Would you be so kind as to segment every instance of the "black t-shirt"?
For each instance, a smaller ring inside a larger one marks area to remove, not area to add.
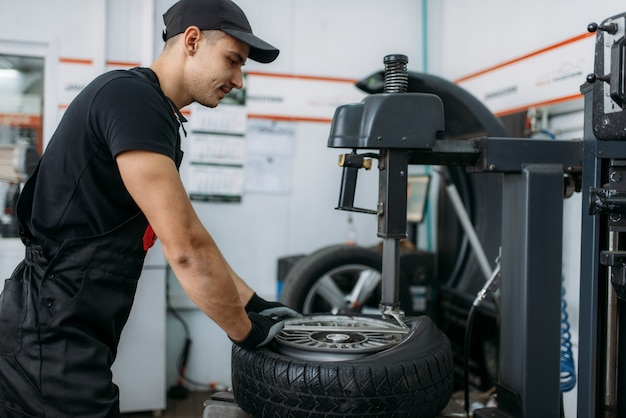
[[[180,148],[179,123],[172,106],[159,87],[157,76],[148,68],[137,68],[130,70],[116,70],[101,75],[88,85],[70,104],[42,157],[38,174],[32,209],[32,217],[26,224],[37,242],[43,245],[50,256],[63,240],[102,234],[113,229],[140,212],[138,207],[123,184],[115,159],[118,154],[131,150],[144,150],[160,153],[172,158],[179,168],[182,157]]]

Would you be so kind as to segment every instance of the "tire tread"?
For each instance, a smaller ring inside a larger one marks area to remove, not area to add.
[[[239,406],[254,417],[292,417],[296,418],[341,417],[401,417],[424,418],[434,417],[445,407],[451,396],[453,369],[452,354],[447,340],[437,351],[428,355],[395,364],[373,364],[344,362],[330,363],[309,363],[295,359],[286,361],[268,349],[254,350],[245,350],[237,347],[233,347],[233,389]]]

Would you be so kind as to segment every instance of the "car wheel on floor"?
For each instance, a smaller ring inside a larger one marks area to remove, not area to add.
[[[365,247],[345,245],[332,245],[318,250],[299,260],[291,269],[285,279],[281,292],[281,302],[303,313],[319,313],[323,312],[353,314],[379,314],[379,303],[381,299],[382,257],[379,251]],[[412,310],[412,299],[408,281],[401,272],[399,279],[399,293],[401,306],[408,317],[418,313]]]

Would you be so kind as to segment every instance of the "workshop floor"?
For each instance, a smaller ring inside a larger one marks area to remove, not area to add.
[[[167,409],[161,413],[149,411],[145,412],[126,413],[122,414],[122,418],[152,418],[156,417],[165,418],[202,418],[204,409],[204,402],[210,398],[212,392],[204,391],[191,391],[186,399],[177,399],[167,398]]]

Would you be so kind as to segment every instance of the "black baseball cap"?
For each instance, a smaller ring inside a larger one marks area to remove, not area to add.
[[[190,26],[196,26],[201,30],[220,30],[250,46],[249,58],[260,63],[269,63],[275,60],[279,53],[278,49],[254,35],[248,20],[240,7],[230,0],[180,0],[167,10],[163,17],[166,28],[163,32],[163,40],[166,41],[170,38],[185,31]]]

